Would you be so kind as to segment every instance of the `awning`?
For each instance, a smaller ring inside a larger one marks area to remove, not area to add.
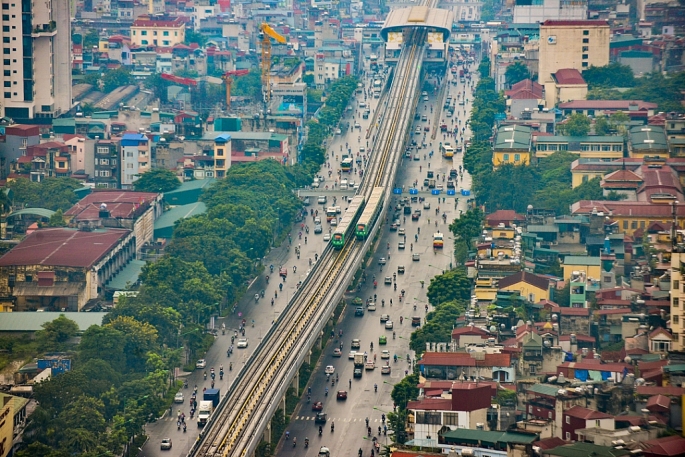
[[[25,281],[21,283],[17,283],[14,294],[16,296],[47,296],[51,297],[70,296],[78,296],[81,291],[85,288],[85,282],[79,282],[75,283],[71,282],[56,282],[51,286],[39,286],[37,282],[26,283]]]

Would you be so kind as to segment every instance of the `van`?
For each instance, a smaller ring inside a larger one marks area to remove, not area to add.
[[[323,204],[327,203],[327,197],[325,196],[319,196],[317,201],[319,204]]]
[[[314,178],[313,182],[311,186],[313,188],[318,188],[320,186],[320,182],[319,178]]]
[[[340,181],[340,185],[339,189],[342,190],[347,190],[348,188],[348,181],[347,179],[343,179]]]
[[[421,325],[421,317],[417,316],[413,316],[412,318],[411,325],[413,326],[417,326],[417,327]]]

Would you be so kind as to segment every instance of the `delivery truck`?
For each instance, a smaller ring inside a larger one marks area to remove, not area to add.
[[[207,423],[214,409],[213,402],[210,400],[204,401],[204,400],[200,402],[198,409],[198,426],[202,427]]]

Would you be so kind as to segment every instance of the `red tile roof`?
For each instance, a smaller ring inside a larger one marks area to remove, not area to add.
[[[552,75],[558,84],[569,85],[583,85],[587,84],[580,73],[577,69],[569,68],[565,69],[556,70],[558,71]]]
[[[185,19],[182,17],[171,17],[160,19],[146,15],[141,15],[133,22],[132,27],[153,27],[164,28],[179,27],[185,24]]]
[[[673,386],[636,386],[636,394],[641,395],[650,396],[659,394],[663,395],[672,396],[678,396],[685,395],[685,388],[681,387]]]
[[[460,352],[425,352],[418,363],[422,365],[433,366],[465,366],[496,367],[509,366],[511,361],[509,354],[497,353],[499,354],[485,354],[484,360],[477,360],[468,353]]]
[[[484,339],[487,339],[490,335],[488,332],[478,327],[472,326],[467,326],[465,327],[455,328],[452,333],[452,338],[456,340],[461,336],[480,336]]]
[[[577,405],[567,410],[566,410],[564,414],[573,417],[581,419],[588,420],[606,419],[613,418],[611,415],[597,411],[586,408]]]
[[[35,265],[89,268],[94,265],[132,231],[120,229],[97,230],[89,232],[63,228],[48,228],[35,231],[25,238],[22,242],[0,258],[0,266],[31,266]]]
[[[486,221],[493,221],[497,222],[504,221],[524,221],[526,217],[517,213],[513,210],[498,210],[490,214],[485,217]]]
[[[558,366],[558,369],[561,368],[580,369],[602,371],[618,373],[622,373],[625,368],[630,373],[634,372],[631,365],[623,363],[600,363],[601,360],[593,359],[591,360],[584,360],[581,362],[565,362]]]
[[[452,399],[435,399],[426,399],[408,402],[407,409],[420,410],[435,410],[452,411]]]
[[[582,342],[588,342],[595,343],[596,339],[592,336],[579,334],[576,334],[576,340]],[[570,339],[571,335],[563,335],[559,337],[559,341],[570,341]]]
[[[670,412],[670,404],[671,402],[669,397],[659,394],[658,394],[649,398],[646,404],[646,409],[650,410],[650,412]]]
[[[643,109],[656,109],[658,104],[643,101],[641,100],[574,100],[559,104],[559,109],[584,109],[607,110],[629,110],[632,104],[637,104],[638,110]]]
[[[550,437],[552,438],[547,438],[533,443],[533,446],[539,447],[543,450],[551,449],[568,444],[568,443],[560,438],[556,437]]]
[[[675,435],[671,436],[645,441],[642,446],[646,454],[653,456],[657,456],[672,457],[685,455],[685,438]]]
[[[549,290],[549,279],[535,274],[524,271],[519,272],[499,280],[498,284],[498,288],[501,289],[518,284],[518,283],[523,282],[533,286],[539,289],[545,290]]]
[[[572,214],[590,214],[595,207],[599,212],[604,212],[607,216],[610,211],[614,216],[635,217],[639,217],[672,218],[672,205],[656,204],[646,201],[620,201],[590,200],[581,200],[571,205]],[[685,217],[685,205],[676,205],[676,212],[678,217]]]
[[[544,87],[528,78],[513,85],[511,89],[505,92],[505,95],[513,99],[539,99],[543,98],[543,93]]]
[[[586,317],[590,315],[590,308],[582,308],[560,307],[555,307],[551,309],[553,313],[559,313],[563,316],[582,316]]]
[[[125,191],[94,191],[75,204],[72,208],[65,212],[65,216],[71,216],[78,220],[96,220],[100,218],[99,213],[101,204],[106,204],[112,218],[135,218],[143,211],[149,207],[151,203],[155,201],[158,195],[157,193]]]

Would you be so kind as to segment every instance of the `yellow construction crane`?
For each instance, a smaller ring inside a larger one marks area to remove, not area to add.
[[[266,23],[262,23],[260,27],[260,33],[262,48],[261,52],[262,56],[261,68],[262,76],[262,81],[264,97],[264,102],[268,104],[271,96],[270,73],[271,67],[271,38],[284,45],[287,41],[286,38],[281,35]]]

